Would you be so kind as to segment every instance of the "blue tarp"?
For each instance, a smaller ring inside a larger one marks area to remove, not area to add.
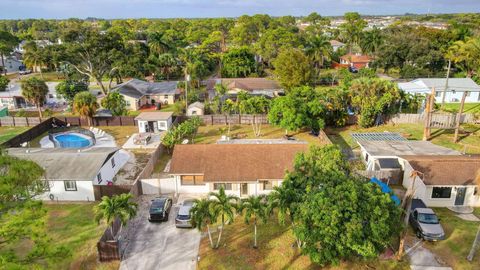
[[[401,202],[399,198],[395,195],[393,193],[389,186],[376,178],[377,177],[373,177],[370,182],[374,183],[380,186],[382,192],[390,194],[391,198],[397,206],[400,205]]]

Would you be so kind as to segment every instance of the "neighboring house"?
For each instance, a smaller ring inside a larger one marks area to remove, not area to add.
[[[112,184],[115,176],[121,168],[119,148],[114,147],[94,147],[85,149],[63,148],[8,148],[8,154],[21,159],[25,159],[33,161],[44,169],[45,191],[39,198],[45,200],[74,201],[91,201],[101,199],[95,197],[94,190],[94,185],[107,185]]]
[[[370,57],[366,55],[354,54],[346,54],[348,55],[341,56],[340,59],[340,67],[354,67],[358,69],[364,68],[368,68],[371,61]]]
[[[145,106],[150,106],[158,104],[156,103],[165,104],[173,104],[175,101],[177,96],[180,92],[177,87],[178,81],[150,82],[148,82],[136,79],[133,79],[117,86],[113,91],[118,91],[123,96],[124,96],[129,110],[138,110]]]
[[[4,56],[3,59],[0,59],[0,70],[2,70],[6,69],[7,73],[19,72],[21,68],[23,65],[22,61],[13,56]]]
[[[279,186],[283,180],[287,170],[292,170],[295,157],[297,153],[308,150],[308,144],[188,144],[184,145],[175,145],[169,172],[174,177],[176,193],[192,193],[205,194],[212,191],[217,191],[223,186],[227,193],[243,197],[270,193],[275,186]]]
[[[404,188],[411,188],[413,181],[415,181],[414,186],[415,193],[414,197],[422,200],[428,207],[441,207],[464,206],[480,207],[480,195],[475,178],[480,172],[480,156],[440,156],[402,156],[400,157],[405,168],[403,184]],[[415,171],[419,172],[419,176],[413,179],[412,174]]]
[[[398,83],[398,87],[406,93],[414,95],[423,95],[430,94],[433,88],[435,88],[435,100],[437,103],[442,102],[443,94],[446,88],[445,98],[445,102],[449,103],[460,102],[465,91],[468,92],[466,97],[465,102],[469,103],[480,102],[480,86],[470,78],[448,78],[448,86],[446,89],[447,83],[446,78],[419,78],[412,81],[403,83]]]
[[[337,40],[330,40],[330,43],[332,47],[334,52],[339,51],[337,50],[345,46],[346,44],[343,43]]]
[[[173,112],[167,112],[153,111],[151,112],[143,112],[138,115],[135,119],[138,123],[139,133],[143,133],[148,132],[157,133],[162,131],[166,131],[172,127]]]
[[[54,43],[48,40],[33,40],[33,42],[35,42],[38,47],[43,48],[53,45]],[[26,52],[25,51],[24,46],[30,41],[24,40],[20,42],[14,49],[15,52],[18,52],[22,54]],[[57,42],[58,44],[62,44],[62,42],[59,38]]]
[[[21,84],[17,82],[8,85],[6,91],[0,92],[0,106],[5,106],[11,109],[17,109],[30,107],[34,107],[34,105],[28,104],[22,95]],[[58,84],[58,82],[46,82],[49,91],[46,97],[46,105],[49,106],[54,107],[58,105],[65,105],[66,101],[56,93],[56,87]]]
[[[186,114],[187,116],[204,115],[204,110],[205,106],[204,103],[198,102],[198,101],[189,105],[187,109]]]
[[[216,94],[215,86],[218,84],[222,84],[227,87],[227,93],[231,96],[235,97],[240,91],[245,91],[253,95],[261,95],[272,98],[280,94],[285,93],[283,89],[277,81],[265,78],[221,78],[217,79],[213,79],[207,80],[206,85],[209,97],[213,98]]]

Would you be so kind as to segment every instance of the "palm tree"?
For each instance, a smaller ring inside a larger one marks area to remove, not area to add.
[[[274,187],[274,189],[268,196],[268,210],[271,215],[274,209],[277,209],[277,217],[280,224],[284,225],[287,217],[290,219],[292,230],[296,229],[295,228],[294,216],[295,210],[293,202],[297,201],[296,195],[293,189],[288,188],[284,186]],[[296,241],[299,248],[301,245],[301,243],[298,239]]]
[[[306,49],[306,53],[310,58],[314,65],[318,73],[320,68],[324,66],[324,61],[330,59],[333,52],[333,49],[329,40],[326,36],[322,35],[315,35],[310,38],[307,42]]]
[[[363,36],[359,44],[364,54],[370,54],[374,56],[375,56],[375,54],[383,43],[384,40],[381,32],[378,28],[374,27],[373,29],[369,31],[363,32]]]
[[[173,55],[169,53],[164,53],[158,56],[158,64],[161,69],[162,73],[166,76],[166,80],[169,80],[169,77],[172,72],[176,66],[177,64],[177,62]]]
[[[226,195],[223,185],[218,192],[210,192],[208,196],[213,197],[211,204],[211,209],[215,215],[221,216],[221,226],[217,241],[215,248],[218,248],[220,243],[223,230],[225,223],[227,222],[229,223],[233,221],[234,217],[234,210],[236,209],[239,198],[234,195]]]
[[[191,215],[192,225],[200,231],[202,231],[206,226],[207,230],[210,244],[213,249],[214,245],[211,234],[210,225],[216,223],[217,219],[216,213],[211,209],[212,201],[208,199],[204,198],[202,199],[196,199],[193,206],[190,211]]]
[[[42,116],[42,111],[41,109],[46,100],[46,96],[48,93],[48,87],[44,81],[39,79],[35,77],[31,77],[21,82],[22,95],[28,102],[33,103],[37,107],[40,119]]]
[[[24,47],[26,51],[23,57],[24,57],[23,60],[25,64],[35,72],[38,69],[40,73],[42,80],[43,78],[42,67],[45,63],[45,59],[40,48],[33,42],[28,42]]]
[[[467,257],[467,260],[471,262],[473,259],[475,253],[478,248],[480,240],[480,224],[479,226],[475,238],[470,251]],[[478,170],[477,173],[475,180],[476,184],[477,184],[477,188],[480,188],[480,170]]]
[[[267,222],[268,210],[266,198],[263,194],[259,196],[250,196],[246,199],[242,200],[239,208],[239,212],[242,213],[245,211],[244,216],[244,220],[247,225],[250,221],[253,217],[254,231],[254,243],[253,247],[257,249],[257,220],[259,219],[265,223]]]
[[[136,216],[137,210],[138,205],[130,200],[132,198],[132,194],[126,193],[125,194],[115,195],[111,197],[106,196],[102,197],[102,201],[94,207],[95,219],[98,223],[102,220],[106,220],[107,224],[109,228],[112,239],[114,239],[120,233],[122,229],[127,223],[131,219]],[[119,219],[120,223],[120,227],[118,231],[114,236],[113,225],[116,219]]]
[[[159,54],[166,53],[170,48],[171,47],[165,39],[164,34],[159,32],[155,32],[150,35],[148,43],[151,50]]]
[[[98,108],[99,107],[95,96],[86,90],[75,95],[73,103],[73,108],[75,112],[79,113],[82,118],[86,118],[88,122],[88,125],[91,126],[92,122],[92,118]]]

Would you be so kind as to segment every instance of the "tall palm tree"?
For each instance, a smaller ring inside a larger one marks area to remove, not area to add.
[[[375,56],[375,54],[383,43],[384,42],[384,38],[380,30],[380,29],[376,28],[376,27],[369,31],[363,32],[362,37],[359,44],[364,54],[370,54],[374,56]]]
[[[34,72],[38,69],[40,73],[42,79],[43,79],[42,66],[46,63],[45,58],[42,52],[42,49],[37,46],[34,42],[28,42],[24,47],[26,51],[23,57],[23,60],[27,67],[28,67],[34,71]]]
[[[121,232],[122,228],[126,225],[128,221],[136,216],[138,206],[135,202],[131,202],[132,194],[125,194],[115,195],[111,197],[106,196],[102,197],[102,201],[94,207],[95,219],[98,223],[102,220],[106,221],[109,228],[112,239],[115,239],[117,235]],[[118,231],[114,236],[113,225],[116,219],[119,219],[120,223],[120,227]]]
[[[206,226],[207,230],[210,244],[213,249],[214,245],[212,238],[210,227],[210,225],[216,223],[217,219],[216,213],[211,209],[211,205],[212,201],[203,197],[202,199],[196,199],[193,206],[190,211],[192,219],[192,225],[200,231],[202,231]]]
[[[39,79],[35,77],[31,77],[21,82],[22,95],[28,102],[33,103],[37,107],[40,119],[42,117],[42,107],[46,100],[46,96],[48,93],[48,87],[44,81]]]
[[[164,53],[158,56],[158,64],[162,72],[166,77],[166,80],[169,80],[169,77],[170,75],[173,71],[177,64],[177,62],[173,55],[170,53]]]
[[[92,118],[99,107],[95,96],[86,90],[75,95],[73,102],[73,108],[75,112],[79,113],[81,117],[86,118],[88,122],[88,125],[91,126],[92,124]]]
[[[266,197],[263,195],[258,196],[250,196],[246,199],[242,200],[239,209],[240,214],[244,212],[244,220],[247,225],[250,221],[253,217],[254,233],[254,243],[253,247],[257,249],[257,221],[260,220],[265,223],[267,222],[268,213],[268,209],[266,201]]]
[[[218,248],[221,240],[221,238],[226,221],[229,223],[233,221],[234,217],[234,211],[237,207],[237,203],[240,199],[234,195],[227,195],[225,192],[224,187],[221,187],[219,192],[210,192],[208,196],[213,197],[211,204],[211,209],[215,215],[221,216],[221,226],[217,241],[215,248]]]
[[[314,64],[317,76],[318,76],[321,67],[323,67],[325,60],[328,60],[332,57],[333,49],[329,40],[326,36],[322,35],[315,35],[310,38],[307,42],[306,49],[306,53]]]
[[[298,200],[298,199],[293,189],[288,188],[284,186],[280,186],[278,187],[274,187],[274,190],[267,196],[268,202],[268,210],[271,215],[274,209],[277,209],[277,217],[280,224],[284,225],[288,217],[291,224],[292,230],[294,230],[296,225],[294,220],[295,206],[294,202]],[[297,239],[296,240],[298,248],[301,246],[301,242]]]
[[[156,53],[160,54],[165,53],[171,48],[170,44],[166,40],[163,33],[157,32],[155,32],[150,35],[148,42],[148,44],[151,50]]]

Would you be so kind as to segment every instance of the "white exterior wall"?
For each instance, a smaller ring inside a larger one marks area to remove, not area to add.
[[[4,60],[4,64],[5,64],[4,68],[6,69],[7,73],[19,72],[19,68],[24,64],[22,62],[15,59],[13,59],[9,57],[5,57]],[[0,67],[2,64],[1,57],[0,59]]]
[[[460,103],[461,100],[463,95],[464,91],[457,91],[454,93],[451,91],[447,91],[445,97],[445,102],[448,103]],[[470,92],[468,96],[466,97],[465,102],[468,103],[475,103],[480,102],[480,92]],[[431,90],[427,91],[412,91],[406,90],[408,91],[404,91],[404,92],[412,94],[423,95],[430,94]],[[435,100],[436,104],[442,102],[443,91],[436,91]]]
[[[110,180],[112,183],[114,178],[123,165],[124,164],[120,164],[120,155],[121,155],[120,151],[117,151],[109,158],[101,168],[99,172],[101,175],[101,183],[98,178],[98,172],[97,175],[93,180],[94,185],[107,185]],[[115,167],[112,167],[112,163],[111,162],[113,158],[115,161]]]
[[[76,181],[77,191],[65,191],[64,181],[49,181],[50,190],[39,196],[39,199],[44,200],[51,200],[49,196],[51,193],[54,197],[54,200],[65,201],[93,201],[95,200],[92,181]]]
[[[170,118],[166,120],[152,121],[138,120],[138,123],[139,133],[143,133],[145,132],[149,122],[156,122],[156,130],[154,130],[154,132],[165,131],[169,130],[171,128],[172,124],[172,117],[170,117]],[[163,122],[163,127],[162,125]]]
[[[204,109],[199,108],[195,107],[191,107],[187,109],[186,114],[187,116],[204,115]]]

